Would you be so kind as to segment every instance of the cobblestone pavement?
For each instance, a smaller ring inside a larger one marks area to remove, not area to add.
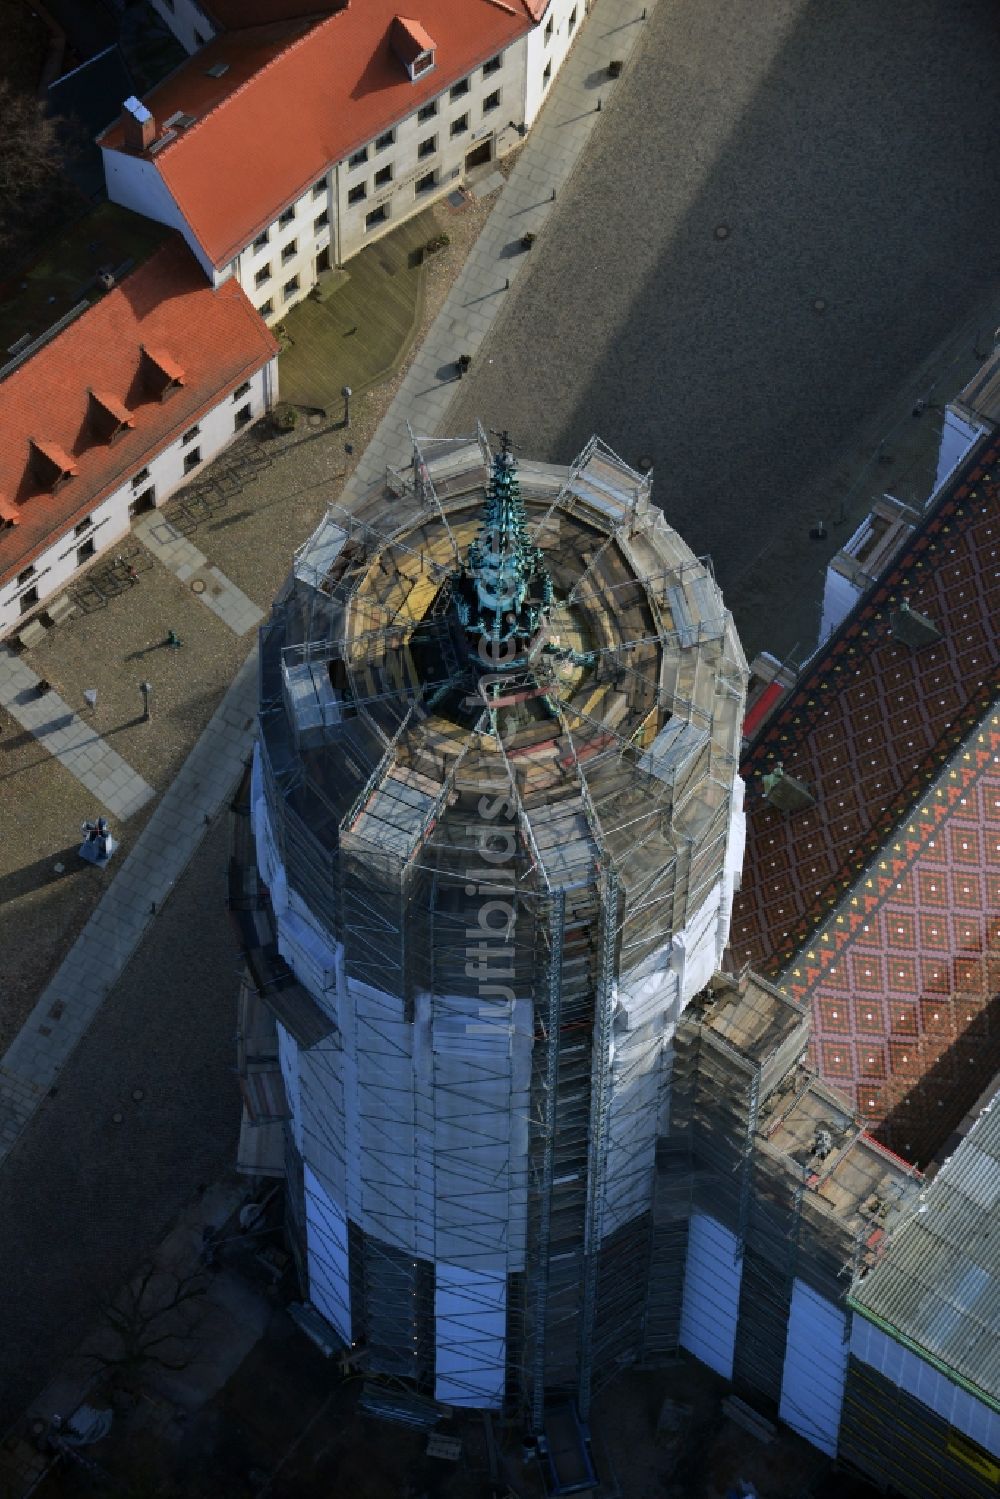
[[[749,6],[738,0],[663,0],[649,16],[642,45],[605,101],[601,127],[529,257],[516,298],[503,308],[440,430],[466,430],[477,413],[511,429],[539,459],[570,462],[595,430],[629,461],[653,460],[655,498],[696,553],[708,553],[749,652],[815,642],[824,565],[896,472],[890,464],[849,494],[861,466],[894,422],[911,423],[912,398],[934,383],[932,355],[969,320],[968,349],[989,350],[1000,315],[995,249],[1000,223],[993,156],[1000,120],[1000,37],[993,0],[879,0],[779,0]],[[588,42],[603,61],[615,53],[620,35],[600,8],[588,24]],[[820,516],[828,523],[828,544],[811,541],[807,532]],[[563,115],[561,99],[544,124],[556,133]],[[959,386],[942,382],[932,399],[947,399]]]
[[[224,913],[225,830],[208,830],[250,742],[253,660],[234,682],[189,761],[146,823],[116,869],[95,914],[0,1064],[0,1158],[0,1316],[6,1351],[0,1366],[0,1427],[30,1395],[52,1362],[71,1346],[98,1297],[120,1282],[142,1248],[199,1180],[209,1180],[232,1160],[238,1107],[231,1058],[236,955]],[[407,417],[417,432],[432,432],[451,398],[457,352],[476,353],[501,297],[524,263],[510,253],[527,224],[539,229],[597,119],[591,76],[603,54],[590,43],[591,22],[584,30],[498,200],[471,206],[465,224],[487,224],[449,291],[444,256],[434,257],[426,293],[430,330],[404,374],[354,404],[350,433],[331,425],[276,444],[273,470],[245,507],[207,520],[198,529],[199,551],[252,601],[266,606],[289,566],[290,553],[335,497],[346,503],[388,463],[408,460]],[[157,789],[169,782],[192,729],[218,701],[216,684],[244,658],[248,641],[206,610],[177,573],[159,568],[46,642],[35,661],[69,702],[116,662],[100,689],[100,710],[138,751],[129,757]],[[640,34],[640,7],[598,0],[595,17],[614,14],[621,29],[617,56]],[[135,678],[148,674],[155,679],[153,724],[134,717]],[[40,787],[63,769],[32,760],[14,769]],[[575,109],[576,125],[554,141],[546,125],[556,107]],[[183,650],[163,651],[166,620],[186,644]],[[148,1111],[130,1106],[153,1096],[159,1101],[154,1128]],[[161,893],[173,884],[176,892],[160,912]]]

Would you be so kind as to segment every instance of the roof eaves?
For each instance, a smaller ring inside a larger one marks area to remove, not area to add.
[[[180,433],[201,419],[244,381],[278,352],[278,345],[274,340],[273,350],[249,360],[210,393],[202,403],[187,412],[156,442],[137,455],[130,453],[128,463],[119,468],[109,481],[87,496],[73,514],[56,526],[13,563],[5,567],[0,561],[0,585],[8,581],[29,563],[34,561],[78,520],[120,487],[125,477],[135,468],[137,457],[144,463],[150,463],[175,441]],[[0,502],[0,516],[4,516],[4,508],[15,509],[5,502]],[[12,524],[17,525],[20,519],[19,514],[14,514]],[[4,538],[0,534],[0,550]]]

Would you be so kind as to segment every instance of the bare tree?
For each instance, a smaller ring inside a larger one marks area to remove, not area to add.
[[[112,1335],[109,1350],[88,1354],[120,1389],[134,1392],[150,1369],[180,1371],[191,1364],[190,1341],[199,1320],[193,1304],[207,1292],[208,1280],[200,1267],[184,1275],[164,1270],[149,1262],[113,1299],[101,1308],[102,1321]]]
[[[5,80],[0,79],[0,248],[17,240],[19,223],[33,201],[51,187],[60,173],[64,161],[57,123],[30,94],[15,89]]]

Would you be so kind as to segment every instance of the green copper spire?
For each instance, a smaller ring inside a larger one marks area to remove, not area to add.
[[[517,472],[517,467],[508,432],[501,433],[501,450],[495,455],[478,535],[469,548],[466,567],[457,581],[456,605],[461,623],[475,640],[508,646],[503,663],[512,667],[521,661],[522,651],[508,649],[511,641],[527,650],[542,625],[545,612],[552,599],[552,587],[540,549],[530,540]]]

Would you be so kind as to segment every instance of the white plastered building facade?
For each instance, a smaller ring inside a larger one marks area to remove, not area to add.
[[[585,16],[585,0],[552,0],[540,19],[528,32],[459,78],[434,63],[441,76],[441,92],[406,114],[387,116],[367,141],[328,165],[322,176],[295,186],[226,265],[216,265],[158,171],[156,160],[103,147],[107,191],[111,200],[179,229],[214,285],[233,273],[266,321],[273,323],[311,291],[324,271],[343,265],[365,247],[461,184],[468,175],[507,154],[534,120]],[[156,6],[185,48],[193,52],[211,37],[205,33],[211,23],[191,0],[175,0],[173,9],[159,0]]]

